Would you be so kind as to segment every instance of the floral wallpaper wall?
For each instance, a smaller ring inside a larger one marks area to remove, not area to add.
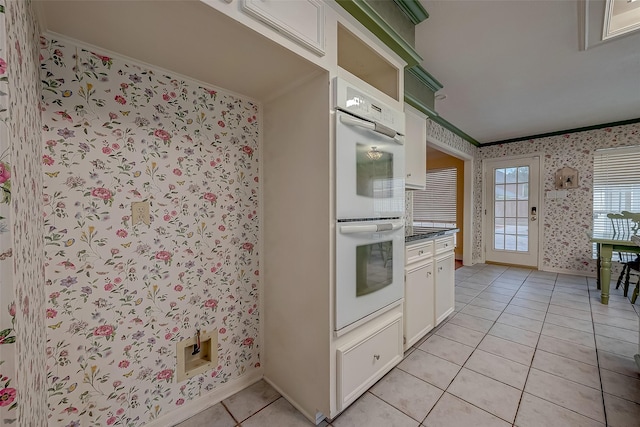
[[[47,378],[49,425],[110,425],[139,426],[177,409],[189,401],[260,367],[258,340],[259,227],[258,206],[258,108],[255,102],[161,72],[51,39],[41,39],[42,76],[43,151],[46,256]],[[218,365],[211,371],[180,383],[176,382],[176,342],[194,336],[197,328],[219,333]],[[132,204],[143,202],[149,204],[149,218],[133,221]]]
[[[0,33],[3,37],[0,65],[0,92],[2,116],[2,141],[0,145],[0,216],[5,217],[0,220],[0,324],[0,347],[2,351],[0,369],[0,414],[3,423],[9,425],[46,425],[45,354],[43,237],[41,151],[41,121],[38,107],[40,97],[38,47],[38,29],[30,1],[6,0],[1,12],[4,27]]]
[[[566,166],[578,169],[579,188],[568,190],[568,196],[564,199],[543,199],[544,212],[542,252],[543,251],[542,269],[595,274],[596,261],[592,260],[591,245],[586,233],[592,228],[593,169],[593,157],[595,149],[624,146],[640,145],[640,124],[627,125],[543,138],[513,143],[482,147],[474,166],[476,176],[474,190],[475,206],[482,206],[482,159],[497,158],[538,152],[543,153],[543,177],[544,187],[540,190],[543,198],[546,191],[554,190],[554,175],[557,170]],[[473,257],[475,261],[482,258],[481,245],[481,237],[474,242]],[[481,236],[481,212],[476,210],[474,219],[476,231],[474,236]]]

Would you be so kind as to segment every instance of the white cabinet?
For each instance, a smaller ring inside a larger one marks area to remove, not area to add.
[[[434,281],[433,262],[430,258],[429,260],[416,263],[406,270],[405,282],[404,323],[404,348],[407,349],[413,345],[434,327],[435,321],[434,306],[433,302],[434,298]]]
[[[406,149],[405,162],[406,177],[405,182],[405,188],[410,189],[418,189],[425,190],[426,172],[426,116],[415,108],[405,104],[405,145]]]
[[[423,240],[407,245],[406,250],[405,285],[404,316],[404,347],[405,351],[419,340],[454,311],[455,305],[454,297],[455,291],[454,235],[448,235],[435,238]]]
[[[342,410],[350,404],[379,379],[403,359],[402,336],[402,314],[400,313],[369,334],[358,338],[337,349],[337,396],[338,410]]]
[[[299,0],[294,2],[277,0],[242,0],[242,10],[265,23],[295,42],[300,44],[317,54],[321,56],[325,54],[325,48],[324,27],[325,23],[324,4],[319,0]]]
[[[454,258],[453,247],[451,247],[451,251],[446,252],[446,253],[435,258],[435,309],[436,325],[438,324],[453,312],[455,307],[455,262]]]

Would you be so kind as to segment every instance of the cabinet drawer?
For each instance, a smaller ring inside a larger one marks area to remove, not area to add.
[[[422,260],[433,256],[434,248],[434,243],[431,239],[430,241],[411,245],[406,247],[406,264],[408,264]]]
[[[449,236],[445,237],[439,238],[435,240],[435,253],[438,254],[454,250],[454,240],[453,236]]]
[[[337,402],[340,411],[345,408],[356,399],[374,383],[402,360],[403,354],[402,340],[403,336],[403,328],[402,315],[398,314],[380,328],[363,338],[353,342],[337,350]]]

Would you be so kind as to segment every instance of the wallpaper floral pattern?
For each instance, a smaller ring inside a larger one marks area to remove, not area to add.
[[[542,269],[589,274],[595,274],[596,261],[592,259],[591,244],[586,233],[592,229],[593,187],[593,157],[595,149],[626,146],[640,145],[640,123],[543,138],[513,143],[482,147],[474,166],[476,176],[474,190],[475,206],[482,206],[482,159],[487,159],[535,153],[543,153],[543,176],[542,201],[544,209],[542,252],[543,250]],[[568,196],[564,199],[544,199],[544,192],[554,190],[554,177],[557,170],[566,166],[579,170],[579,188],[568,190]],[[476,210],[474,219],[476,227],[473,257],[477,260],[482,258],[481,245],[482,240],[481,219],[481,212]]]
[[[3,423],[23,425],[45,425],[47,421],[45,382],[45,344],[44,305],[43,234],[42,201],[40,195],[42,190],[41,155],[41,121],[38,106],[40,95],[38,49],[38,29],[30,1],[7,0],[3,5],[2,51],[0,65],[0,93],[2,114],[0,184],[2,188],[0,198],[1,231],[0,236],[0,268],[1,272],[0,307],[2,362],[0,366],[0,409]]]
[[[41,41],[42,69],[43,153],[46,248],[47,385],[50,425],[141,425],[163,415],[233,379],[260,368],[258,332],[259,233],[258,200],[259,183],[258,108],[254,102],[175,76],[44,37]],[[219,331],[218,364],[215,369],[180,383],[176,382],[176,342],[195,335],[196,328]],[[132,206],[136,201],[149,203],[149,220],[133,221]]]

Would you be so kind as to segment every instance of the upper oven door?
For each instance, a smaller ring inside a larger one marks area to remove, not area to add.
[[[336,114],[336,207],[337,219],[383,218],[400,217],[404,215],[405,206],[404,199],[405,158],[404,137],[385,127],[353,116],[338,110]]]

